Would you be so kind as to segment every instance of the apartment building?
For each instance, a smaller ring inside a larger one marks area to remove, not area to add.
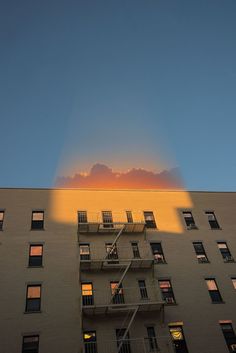
[[[236,352],[236,240],[236,193],[141,190],[29,189],[0,189],[0,341],[1,353],[158,353],[219,353]]]

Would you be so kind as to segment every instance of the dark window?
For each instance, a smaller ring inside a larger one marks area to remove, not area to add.
[[[26,306],[25,311],[28,312],[35,312],[40,311],[41,305],[41,285],[28,285],[27,288],[26,302]]]
[[[162,296],[162,299],[168,304],[173,304],[175,303],[175,299],[172,287],[170,280],[158,280]]]
[[[132,242],[131,244],[133,253],[133,257],[136,258],[140,258],[139,248],[138,247],[138,243],[136,242]]]
[[[39,335],[30,335],[28,336],[23,336],[22,349],[22,353],[38,353],[39,351]]]
[[[155,333],[155,331],[154,327],[147,327],[147,331],[148,339],[147,337],[148,345],[148,351],[151,352],[157,352],[158,350],[157,341]]]
[[[130,341],[129,334],[128,332],[124,338],[124,335],[127,329],[123,328],[121,329],[116,329],[117,344],[118,352],[121,353],[131,353]]]
[[[221,328],[227,345],[230,353],[235,352],[236,352],[236,336],[231,323],[221,323]]]
[[[118,260],[118,253],[117,249],[116,244],[112,245],[112,243],[107,243],[105,244],[106,248],[106,252],[107,254],[106,258],[109,260],[113,260],[112,261],[108,261],[108,263],[118,263],[120,262],[115,260]]]
[[[80,244],[80,260],[90,260],[90,245],[88,244]]]
[[[43,245],[39,244],[33,244],[35,245],[30,245],[29,254],[29,267],[41,267],[42,265],[43,247]]]
[[[83,334],[84,348],[84,352],[87,353],[97,353],[97,348],[96,335],[96,331],[85,331]]]
[[[132,212],[130,211],[126,211],[127,221],[129,223],[133,223],[133,219]]]
[[[103,226],[105,228],[113,228],[113,224],[112,213],[111,211],[104,211],[102,212]]]
[[[213,303],[218,303],[222,302],[222,298],[220,293],[216,282],[215,279],[210,279],[212,278],[205,280],[208,288],[209,294]]]
[[[87,216],[87,212],[85,211],[78,211],[78,223],[88,223]]]
[[[89,283],[83,283],[81,284],[82,294],[82,302],[84,306],[90,305],[94,305],[93,290],[93,286],[91,282]]]
[[[153,252],[155,262],[160,263],[164,263],[166,262],[165,259],[161,243],[151,243],[150,246],[151,244],[152,254]]]
[[[123,291],[122,284],[119,285],[119,283],[120,282],[110,282],[111,293],[112,297],[112,303],[115,304],[123,304],[124,302],[124,295]],[[119,286],[118,288],[118,284]]]
[[[193,244],[196,254],[197,258],[199,263],[205,263],[209,262],[202,242],[193,242]]]
[[[152,211],[145,211],[144,214],[144,218],[146,227],[149,228],[156,228],[156,224],[154,216]]]
[[[213,229],[220,229],[218,222],[215,216],[214,212],[207,212],[209,211],[205,212],[205,213],[207,216],[209,224],[212,230]]]
[[[191,212],[183,212],[184,219],[188,230],[195,229],[197,229],[197,227],[195,223],[194,219]]]
[[[236,278],[231,278],[234,289],[236,289]]]
[[[233,257],[232,257],[229,249],[226,242],[217,242],[218,247],[224,260],[224,262],[234,262],[234,261]]]
[[[145,280],[138,280],[139,289],[140,291],[141,299],[148,299],[148,295],[146,285]]]
[[[170,326],[169,329],[174,347],[176,353],[188,353],[188,351],[184,335],[182,326]]]
[[[33,211],[32,214],[31,229],[34,230],[40,230],[44,229],[44,211]]]
[[[3,226],[4,216],[4,211],[0,211],[0,230],[3,230]]]

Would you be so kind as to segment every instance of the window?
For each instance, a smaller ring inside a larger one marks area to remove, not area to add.
[[[168,304],[173,304],[175,303],[175,299],[172,287],[170,280],[158,280],[162,296],[162,299]]]
[[[93,292],[93,286],[91,282],[89,283],[83,283],[81,284],[82,294],[82,302],[84,306],[90,305],[94,305]]]
[[[97,348],[96,335],[96,331],[84,331],[83,335],[84,347],[84,352],[87,353],[97,353]]]
[[[155,219],[153,213],[154,212],[149,211],[145,211],[144,214],[144,218],[146,227],[149,228],[156,228],[156,224]]]
[[[183,212],[183,216],[188,230],[197,229],[197,227],[195,223],[194,219],[191,212]]]
[[[139,289],[140,291],[141,299],[148,299],[148,295],[146,285],[145,280],[138,280]]]
[[[41,285],[28,285],[27,288],[26,302],[26,306],[25,311],[28,312],[35,312],[40,311],[41,305]]]
[[[136,242],[132,242],[131,244],[133,253],[133,257],[136,258],[140,258],[139,248],[138,247],[138,243]]]
[[[121,328],[123,329],[116,329],[117,346],[118,350],[119,353],[131,353],[130,340],[129,333],[128,331],[125,337],[124,337],[126,330],[126,328]]]
[[[231,278],[234,289],[236,289],[236,278]]]
[[[4,215],[4,211],[0,211],[0,230],[3,230],[3,225]]]
[[[148,336],[147,341],[148,339],[149,352],[157,352],[158,349],[156,335],[155,336],[155,331],[154,327],[147,327],[147,334]]]
[[[204,247],[202,242],[193,242],[193,244],[197,258],[199,263],[207,263],[209,262],[205,252]]]
[[[220,229],[218,222],[215,216],[214,212],[207,211],[207,212],[204,213],[207,215],[207,216],[209,224],[212,230],[213,229]]]
[[[236,352],[236,336],[234,330],[232,326],[232,324],[229,320],[229,322],[221,323],[220,324],[222,331],[223,334],[227,345],[230,353],[235,352]]]
[[[107,243],[105,244],[107,256],[106,258],[113,261],[107,262],[109,263],[118,263],[120,262],[115,260],[118,260],[118,253],[117,249],[116,244],[112,245],[112,243]]]
[[[104,211],[102,212],[103,226],[105,228],[113,228],[112,212],[110,211]]]
[[[213,303],[220,303],[222,302],[222,298],[220,293],[216,282],[215,279],[210,279],[212,278],[205,280],[208,288],[209,294]]]
[[[85,211],[78,211],[78,223],[88,223],[87,216],[87,212]]]
[[[126,211],[127,221],[129,223],[133,223],[133,219],[132,212],[130,211]]]
[[[43,230],[44,228],[44,211],[33,211],[32,214],[31,229],[34,230]]]
[[[166,263],[162,247],[161,243],[151,243],[150,246],[151,244],[152,254],[153,252],[155,262],[160,263]]]
[[[29,261],[28,266],[31,267],[41,267],[42,265],[43,247],[43,245],[39,244],[33,244],[35,245],[30,245],[29,254]]]
[[[115,304],[123,304],[124,302],[124,295],[123,291],[122,284],[119,285],[119,283],[120,282],[110,282],[111,293],[112,297],[112,303]],[[119,286],[118,288],[118,284]]]
[[[185,339],[182,325],[169,324],[169,329],[172,340],[175,350],[176,353],[188,353],[188,351]]]
[[[80,260],[90,260],[90,245],[88,244],[80,244]]]
[[[22,353],[38,353],[39,351],[39,335],[29,335],[27,336],[23,336],[22,349]]]
[[[223,258],[224,262],[234,262],[234,261],[233,257],[232,257],[229,249],[226,242],[217,242],[217,244]]]

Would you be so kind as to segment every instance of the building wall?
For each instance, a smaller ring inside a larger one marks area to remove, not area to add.
[[[80,266],[77,227],[77,210],[87,210],[91,221],[98,220],[101,210],[109,210],[113,212],[113,221],[125,221],[125,210],[131,210],[136,221],[142,219],[144,210],[153,211],[158,229],[147,229],[145,234],[124,234],[117,244],[129,247],[131,241],[138,241],[140,247],[149,247],[150,241],[161,242],[167,263],[154,265],[154,270],[129,271],[122,286],[136,287],[138,279],[142,278],[156,286],[158,295],[161,300],[157,279],[171,279],[177,305],[165,306],[165,316],[163,324],[159,312],[138,313],[130,331],[130,337],[146,337],[146,325],[155,326],[156,333],[164,352],[172,352],[171,346],[166,346],[168,335],[168,323],[182,321],[189,352],[196,353],[224,353],[228,352],[219,324],[219,320],[232,320],[236,332],[236,291],[233,287],[231,277],[236,277],[236,263],[224,263],[217,246],[217,241],[226,241],[232,254],[236,258],[235,222],[236,200],[236,193],[141,191],[51,190],[23,189],[1,189],[0,194],[0,209],[5,210],[3,229],[0,233],[0,328],[1,353],[16,353],[21,351],[22,334],[40,333],[40,353],[68,352],[73,353],[81,352],[82,330],[97,330],[98,342],[115,339],[115,329],[123,326],[124,315],[106,316],[82,317],[80,290],[80,281],[92,281],[97,290],[103,291],[113,278],[119,277],[118,271],[80,272]],[[42,283],[42,313],[25,314],[26,283]],[[43,268],[28,268],[28,259],[29,245],[33,242],[44,242]],[[224,301],[222,304],[212,304],[205,283],[205,277],[215,277]],[[94,248],[102,248],[105,242],[114,240],[114,235],[93,235],[79,234],[79,242],[90,242]],[[31,212],[39,209],[45,210],[45,231],[31,231]],[[210,263],[198,264],[192,241],[202,241]],[[198,230],[187,230],[181,214],[183,210],[192,210]],[[206,210],[213,210],[221,227],[221,230],[211,230],[205,214]]]

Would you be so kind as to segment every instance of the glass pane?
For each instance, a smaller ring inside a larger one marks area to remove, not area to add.
[[[40,298],[41,292],[41,286],[31,286],[27,288],[27,298]]]
[[[42,246],[40,245],[33,245],[31,246],[30,247],[30,256],[38,256],[42,255]]]
[[[159,281],[160,288],[162,289],[167,288],[171,288],[171,286],[170,281]]]
[[[218,243],[218,248],[221,249],[227,249],[227,247],[226,243]]]
[[[92,285],[91,283],[86,283],[88,284],[82,284],[82,295],[84,296],[89,295],[93,295],[93,293],[92,288],[93,290]]]
[[[2,210],[0,213],[0,221],[3,221],[4,216],[4,212]]]
[[[236,278],[233,278],[232,281],[234,287],[236,290]]]
[[[213,290],[218,290],[215,280],[206,280],[207,286],[209,291],[210,289],[210,291]]]
[[[44,212],[40,211],[41,212],[33,212],[33,213],[32,217],[33,221],[42,221],[44,217]]]

